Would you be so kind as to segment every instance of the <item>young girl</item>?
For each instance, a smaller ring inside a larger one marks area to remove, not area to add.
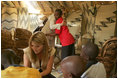
[[[28,46],[25,50],[24,48],[24,66],[28,67],[32,67],[38,69],[40,69],[41,75],[41,76],[45,78],[46,77],[50,78],[51,76],[51,78],[55,77],[50,74],[51,73],[54,57],[55,49],[53,48],[49,48],[47,41],[47,40],[44,33],[42,32],[37,32],[33,34],[30,38],[29,43],[29,48]]]

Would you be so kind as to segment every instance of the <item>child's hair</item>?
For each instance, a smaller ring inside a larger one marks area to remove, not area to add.
[[[62,15],[62,10],[60,9],[56,9],[55,12],[59,12],[60,15]]]

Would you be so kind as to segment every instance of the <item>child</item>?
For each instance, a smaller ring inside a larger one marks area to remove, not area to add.
[[[61,9],[56,9],[54,15],[56,20],[55,24],[59,24],[57,25],[61,24],[60,27],[55,29],[55,33],[59,36],[60,41],[62,45],[62,49],[61,58],[62,59],[68,56],[76,54],[75,53],[74,42],[75,42],[74,38],[69,31],[68,27],[67,27],[65,22],[64,21],[62,17],[62,13]]]

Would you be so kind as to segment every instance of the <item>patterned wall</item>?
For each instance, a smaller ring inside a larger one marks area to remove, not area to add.
[[[81,33],[82,37],[84,34],[88,34],[88,33],[92,35],[93,30],[92,32],[92,30],[94,22],[94,17],[92,13],[90,12],[93,7],[91,6],[91,2],[87,2],[83,3],[80,5],[82,10],[82,22],[81,26],[82,25],[81,29]]]
[[[29,21],[30,27],[29,25],[29,30],[33,32],[36,27],[41,26],[42,26],[42,20],[40,20],[41,16],[42,15],[35,14],[31,14],[29,15],[30,23]]]
[[[112,38],[113,36],[114,38],[114,33],[115,29],[117,16],[116,17],[117,11],[117,5],[115,4],[111,4],[113,5],[103,5],[99,8],[96,18],[96,22],[95,35],[95,39],[96,37],[95,42],[96,43],[100,46],[102,46],[105,41]]]
[[[29,14],[27,9],[25,8],[18,8],[18,26],[16,27],[26,29],[32,32],[33,32],[36,27],[41,25],[42,21],[40,19],[40,15],[36,14]]]
[[[38,26],[42,26],[42,20],[40,20],[41,16],[42,15],[34,14],[29,14],[27,9],[25,8],[13,8],[3,7],[2,10],[2,28],[4,29],[11,30],[13,28],[21,28],[26,29],[32,32],[33,32],[36,27]]]
[[[19,28],[28,29],[29,25],[29,17],[28,10],[25,8],[19,8],[17,9],[18,13],[18,26],[17,27]]]
[[[2,20],[1,25],[2,23],[2,28],[5,29],[10,30],[16,27],[17,27],[17,9],[15,8],[2,7]]]

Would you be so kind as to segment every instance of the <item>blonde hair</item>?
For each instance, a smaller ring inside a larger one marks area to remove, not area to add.
[[[42,58],[43,63],[44,62],[48,60],[48,52],[49,48],[48,43],[46,37],[44,33],[39,31],[40,32],[36,32],[30,37],[29,42],[29,47],[31,51],[30,54],[32,62],[36,62],[36,58],[37,58],[36,54],[34,52],[31,47],[31,42],[33,41],[37,43],[38,44],[39,44],[43,45]]]

